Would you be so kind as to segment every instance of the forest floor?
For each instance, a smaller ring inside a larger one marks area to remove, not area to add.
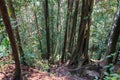
[[[66,68],[65,65],[57,66],[59,67],[54,67],[50,68],[50,71],[49,72],[40,70],[40,69],[35,68],[22,65],[21,64],[22,72],[22,73],[24,80],[92,80],[94,79],[90,77],[94,76],[93,77],[97,76],[100,77],[100,74],[98,72],[92,71],[90,73],[90,70],[86,71],[88,72],[88,74],[84,76],[80,76],[76,74],[75,75],[71,75],[70,71],[69,73],[67,66]],[[5,65],[0,67],[0,80],[12,80],[12,79],[14,75],[15,65],[13,64],[7,64],[9,63],[5,64]],[[119,65],[117,69],[120,67],[120,65]],[[2,59],[2,61],[6,61],[4,60]],[[82,73],[83,75],[83,72]]]
[[[54,72],[56,73],[51,73],[40,71],[40,70],[25,66],[22,66],[22,72],[24,80],[90,80],[86,78],[88,77],[81,78],[77,76],[73,76],[75,77],[66,74],[65,70],[62,66],[61,69],[62,70],[58,69],[55,69],[60,71]],[[0,72],[0,80],[12,80],[13,75],[15,67],[14,63],[13,65],[5,65],[4,70],[5,71]]]

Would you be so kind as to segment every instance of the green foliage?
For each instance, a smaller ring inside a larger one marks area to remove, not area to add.
[[[1,43],[1,45],[6,46],[4,47],[9,48],[9,43],[10,45],[9,38],[7,37],[3,39]]]
[[[48,61],[44,61],[44,63],[42,63],[41,68],[42,71],[46,71],[50,68],[48,64],[49,64]]]
[[[89,50],[92,55],[92,58],[97,59],[101,59],[105,52],[106,52],[107,40],[109,35],[108,35],[112,26],[114,15],[116,13],[117,9],[117,1],[115,0],[111,0],[107,1],[101,1],[97,3],[94,7],[92,15],[92,20],[90,32],[90,43],[89,41],[90,45],[89,46],[90,50]]]
[[[5,46],[0,46],[0,58],[3,57],[7,56],[6,55],[6,50]]]
[[[109,64],[109,65],[104,66],[104,69],[109,69],[110,73],[106,72],[104,72],[105,77],[104,78],[103,80],[119,80],[120,78],[120,74],[116,72],[113,73],[114,67],[114,65],[113,64]]]
[[[27,64],[27,65],[31,66],[35,66],[36,57],[34,53],[25,53],[24,55],[25,61]]]
[[[113,53],[107,56],[105,57],[108,58],[113,57],[117,54],[115,53]]]
[[[111,74],[105,73],[106,76],[105,77],[103,80],[119,80],[120,78],[120,74],[114,73]]]
[[[0,58],[3,57],[7,56],[7,51],[9,48],[9,43],[10,45],[8,37],[5,38],[3,38],[1,42],[0,49]]]

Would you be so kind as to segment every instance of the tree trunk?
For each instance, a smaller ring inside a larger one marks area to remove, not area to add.
[[[50,38],[51,44],[50,42],[51,46],[50,45],[51,49],[51,58],[53,58],[54,52],[55,48],[54,50],[55,44],[56,40],[55,42],[56,38],[55,33],[56,35],[55,30],[55,26],[54,28],[55,24],[54,20],[55,18],[54,13],[54,9],[55,5],[53,4],[52,3],[53,2],[49,2],[52,4],[49,6],[51,6],[50,11],[50,16],[52,16],[49,20],[51,21],[49,21],[51,25],[50,26],[51,29],[50,30],[51,35],[50,36],[51,40]]]
[[[68,31],[68,43],[66,44],[69,44],[70,35],[71,35],[72,21],[73,17],[72,18],[73,14],[72,12],[73,10],[73,5],[75,1],[76,0],[69,0],[69,18]],[[69,48],[69,46],[66,47]]]
[[[67,45],[68,35],[68,28],[70,25],[69,26],[70,22],[70,0],[68,0],[68,4],[67,13],[66,25],[65,30],[64,39],[63,46],[61,59],[61,63],[64,63],[65,62],[66,54],[65,56],[66,52]]]
[[[119,47],[115,57],[114,64],[116,64],[118,60],[120,52],[120,47]]]
[[[37,30],[37,36],[39,43],[39,49],[40,49],[42,53],[43,50],[42,49],[41,39],[40,35],[41,37],[40,33],[39,29],[40,31],[39,27],[38,22],[36,9],[34,10],[35,22]],[[35,9],[36,7],[35,2],[34,4]]]
[[[76,0],[75,11],[74,12],[73,21],[71,34],[70,38],[69,47],[69,52],[71,53],[73,49],[74,39],[76,29],[77,19],[78,10],[79,4],[79,0]]]
[[[26,64],[24,56],[24,52],[22,48],[21,41],[19,33],[19,29],[17,28],[20,26],[16,26],[14,30],[16,40],[18,49],[22,59],[23,59],[22,63],[25,64]],[[16,21],[15,25],[19,25],[17,23],[17,21],[14,9],[12,0],[8,0],[8,6],[11,13],[11,18],[12,18]]]
[[[12,49],[13,54],[12,54],[14,58],[16,68],[15,72],[14,76],[15,74],[14,80],[22,80],[21,75],[21,70],[19,58],[17,48],[15,41],[14,35],[13,34],[11,25],[10,20],[8,15],[7,8],[5,5],[5,1],[4,0],[0,0],[0,9],[3,20],[4,24],[5,24],[6,30],[7,31],[10,42]]]
[[[44,10],[45,14],[44,12],[45,16],[45,20],[46,30],[46,36],[47,48],[47,58],[49,61],[50,55],[50,38],[49,25],[49,17],[48,4],[48,0],[45,0],[44,5]]]
[[[89,63],[88,51],[89,33],[90,28],[91,16],[92,11],[93,7],[94,0],[82,0],[82,7],[81,16],[81,20],[79,28],[78,37],[76,48],[73,53],[71,57],[71,60],[70,65],[77,65],[77,66],[81,63],[79,62],[81,57],[84,56],[84,61],[85,63]]]
[[[57,3],[58,7],[58,11],[57,16],[57,30],[59,30],[59,24],[60,12],[60,2],[62,1],[58,0],[57,1],[58,5]]]
[[[120,34],[120,6],[119,4],[118,10],[114,18],[114,22],[112,26],[112,27],[108,41],[107,49],[106,53],[106,57],[109,55],[113,54],[114,53],[116,49],[116,45]],[[106,60],[105,59],[105,64],[108,65],[112,63],[113,61],[113,56],[111,56],[107,58],[105,58]],[[109,72],[109,69],[106,70]]]

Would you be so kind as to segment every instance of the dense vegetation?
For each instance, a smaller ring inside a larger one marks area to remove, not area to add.
[[[4,71],[3,67],[7,64],[12,65],[13,63],[15,67],[14,80],[23,80],[24,78],[23,73],[25,72],[20,67],[25,66],[35,68],[38,70],[45,71],[52,74],[51,68],[56,67],[58,68],[63,66],[66,67],[69,75],[76,75],[79,77],[86,77],[91,80],[95,79],[96,80],[100,79],[109,80],[115,80],[120,79],[120,53],[120,1],[118,0],[0,0],[0,56],[0,60],[1,60],[0,64],[1,72]],[[89,75],[94,73],[99,75],[93,76]],[[74,79],[77,80],[83,80],[81,79]],[[88,72],[92,71],[92,73]],[[67,79],[70,80],[72,79]]]

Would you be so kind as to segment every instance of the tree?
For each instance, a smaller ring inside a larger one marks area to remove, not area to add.
[[[50,38],[49,25],[49,13],[48,9],[49,11],[48,6],[48,0],[45,0],[44,5],[44,10],[45,14],[44,12],[45,16],[45,20],[46,30],[46,36],[47,48],[47,58],[49,61],[50,55]]]
[[[91,16],[92,11],[93,7],[94,0],[82,0],[82,6],[81,17],[81,21],[79,27],[78,38],[76,47],[72,55],[70,65],[75,65],[76,63],[77,67],[79,65],[81,60],[79,59],[82,58],[83,55],[84,59],[83,64],[85,63],[89,63],[88,49],[89,39],[90,26]]]
[[[119,58],[120,51],[120,47],[119,47],[115,57],[114,64],[116,64]]]
[[[13,54],[12,54],[14,58],[15,64],[16,67],[14,80],[22,80],[21,74],[21,70],[19,58],[17,48],[15,41],[14,35],[13,34],[11,25],[10,20],[8,15],[7,8],[5,5],[5,1],[4,0],[0,0],[0,11],[3,19],[4,25],[5,23],[6,31],[7,31],[10,42],[12,49]]]
[[[69,45],[69,49],[68,49],[70,53],[72,52],[73,48],[74,40],[76,29],[77,20],[78,10],[79,4],[79,0],[76,0],[75,2],[76,6],[75,4],[75,9],[73,18],[72,29],[70,37]]]
[[[33,4],[35,8],[34,13],[35,18],[35,22],[37,30],[37,35],[39,43],[39,49],[42,51],[40,52],[44,51],[42,50],[41,37],[40,38],[41,35],[40,34],[38,21],[37,16],[36,6],[35,3]]]
[[[70,16],[72,11],[72,7],[73,1],[69,0],[68,0],[67,13],[66,25],[65,30],[64,39],[62,52],[61,61],[63,64],[65,62],[66,54],[67,44],[69,31],[70,25]]]
[[[24,56],[24,51],[23,51],[20,37],[19,32],[19,28],[18,27],[20,26],[16,26],[13,33],[15,34],[16,41],[19,52],[23,61],[23,64],[26,64]],[[12,0],[8,0],[8,5],[11,15],[10,15],[13,20],[14,18],[15,23],[16,21],[15,25],[18,25],[15,13]]]
[[[112,26],[112,29],[111,29],[108,41],[107,49],[106,54],[106,60],[105,61],[106,65],[108,65],[112,63],[113,61],[113,56],[111,54],[113,54],[114,53],[116,49],[116,45],[120,34],[120,6],[119,4],[118,10],[114,18],[114,22]],[[108,67],[107,71],[110,72]],[[107,56],[109,56],[110,55],[111,55],[111,56],[107,58]]]

